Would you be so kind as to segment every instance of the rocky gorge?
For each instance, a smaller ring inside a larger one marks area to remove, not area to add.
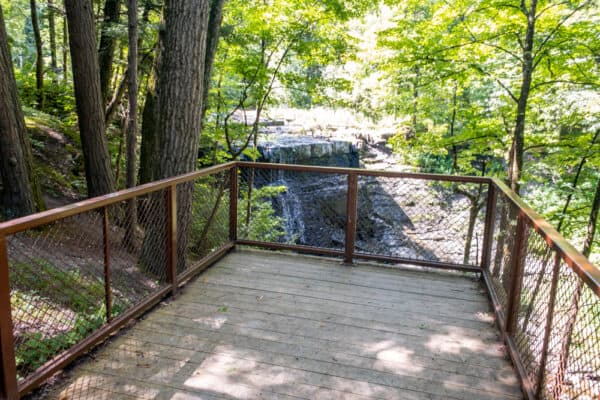
[[[380,178],[361,176],[359,182],[358,217],[356,252],[393,256],[409,259],[461,263],[475,263],[480,256],[483,225],[481,188],[476,185],[458,188],[443,183],[409,178]],[[282,218],[285,230],[282,242],[342,250],[344,246],[346,215],[347,175],[274,170],[256,170],[253,179],[254,187],[277,186],[285,188],[270,200],[277,216]],[[400,169],[381,137],[356,133],[345,137],[320,135],[291,134],[285,131],[285,125],[280,125],[266,130],[259,140],[258,147],[261,162],[395,170]],[[471,217],[473,226],[471,245],[467,245],[468,228]],[[472,202],[464,193],[479,193],[480,201]]]

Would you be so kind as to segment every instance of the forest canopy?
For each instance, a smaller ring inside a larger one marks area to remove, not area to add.
[[[416,171],[501,177],[596,262],[599,242],[595,230],[600,202],[600,6],[597,1],[511,0],[388,1],[338,0],[303,2],[296,0],[213,0],[209,1],[113,0],[1,0],[0,75],[1,97],[0,213],[4,219],[27,214],[56,203],[104,193],[234,159],[255,159],[258,133],[266,114],[271,108],[346,110],[364,122],[364,131],[381,125],[394,129],[388,145],[402,163]],[[60,136],[64,151],[56,154],[46,139],[52,134]]]

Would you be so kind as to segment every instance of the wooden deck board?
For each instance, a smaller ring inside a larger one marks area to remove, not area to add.
[[[364,265],[349,267],[327,259],[239,250],[227,256],[197,279],[189,283],[174,300],[162,305],[97,352],[94,358],[80,363],[65,382],[46,392],[45,398],[82,399],[346,399],[351,400],[374,399],[522,399],[516,375],[507,358],[490,315],[489,305],[479,282],[466,275],[386,268]]]

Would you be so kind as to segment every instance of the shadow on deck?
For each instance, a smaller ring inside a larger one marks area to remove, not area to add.
[[[475,275],[380,267],[363,264],[343,266],[337,260],[262,251],[236,250],[225,257],[181,290],[175,298],[158,306],[142,319],[71,369],[66,380],[36,398],[80,399],[414,399],[522,399],[519,382],[500,339],[484,286]]]

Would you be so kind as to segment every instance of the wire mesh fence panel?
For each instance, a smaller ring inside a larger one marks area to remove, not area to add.
[[[112,205],[107,207],[109,224],[108,229],[110,282],[112,303],[111,314],[114,317],[134,306],[165,285],[167,276],[166,269],[167,262],[166,253],[166,193],[163,189],[156,192]]]
[[[513,251],[516,232],[518,209],[503,193],[499,193],[497,197],[496,213],[495,217],[494,230],[492,237],[492,249],[490,261],[490,273],[492,277],[492,283],[503,312],[506,313],[508,301],[508,292]]]
[[[548,358],[542,384],[543,388],[542,397],[546,399],[600,399],[600,299],[566,263],[562,262],[560,266],[557,291],[550,335]]]
[[[357,253],[398,257],[410,260],[427,261],[472,265],[479,265],[483,247],[484,210],[487,198],[487,185],[471,183],[458,184],[415,179],[360,176],[358,194],[358,215],[356,245]]]
[[[190,267],[197,261],[202,259],[229,242],[229,226],[230,220],[229,211],[231,182],[230,177],[230,171],[224,171],[200,178],[194,181],[191,210],[190,215],[186,216],[180,215],[180,220],[186,221],[185,229],[190,233],[186,252],[187,256],[186,269]]]
[[[521,281],[521,291],[519,302],[516,331],[514,333],[514,340],[522,362],[532,383],[537,386],[540,365],[542,357],[545,333],[549,312],[553,268],[555,263],[555,253],[548,245],[540,234],[529,227],[526,244],[526,250]]]
[[[24,379],[45,363],[85,338],[106,321],[104,267],[103,221],[100,211],[91,211],[7,237],[11,294],[11,303],[14,331],[16,360],[19,379]]]
[[[274,169],[240,168],[240,175],[238,210],[238,237],[242,239],[303,245],[338,250],[343,250],[345,241],[346,209],[348,184],[347,175],[343,174],[288,171]]]

